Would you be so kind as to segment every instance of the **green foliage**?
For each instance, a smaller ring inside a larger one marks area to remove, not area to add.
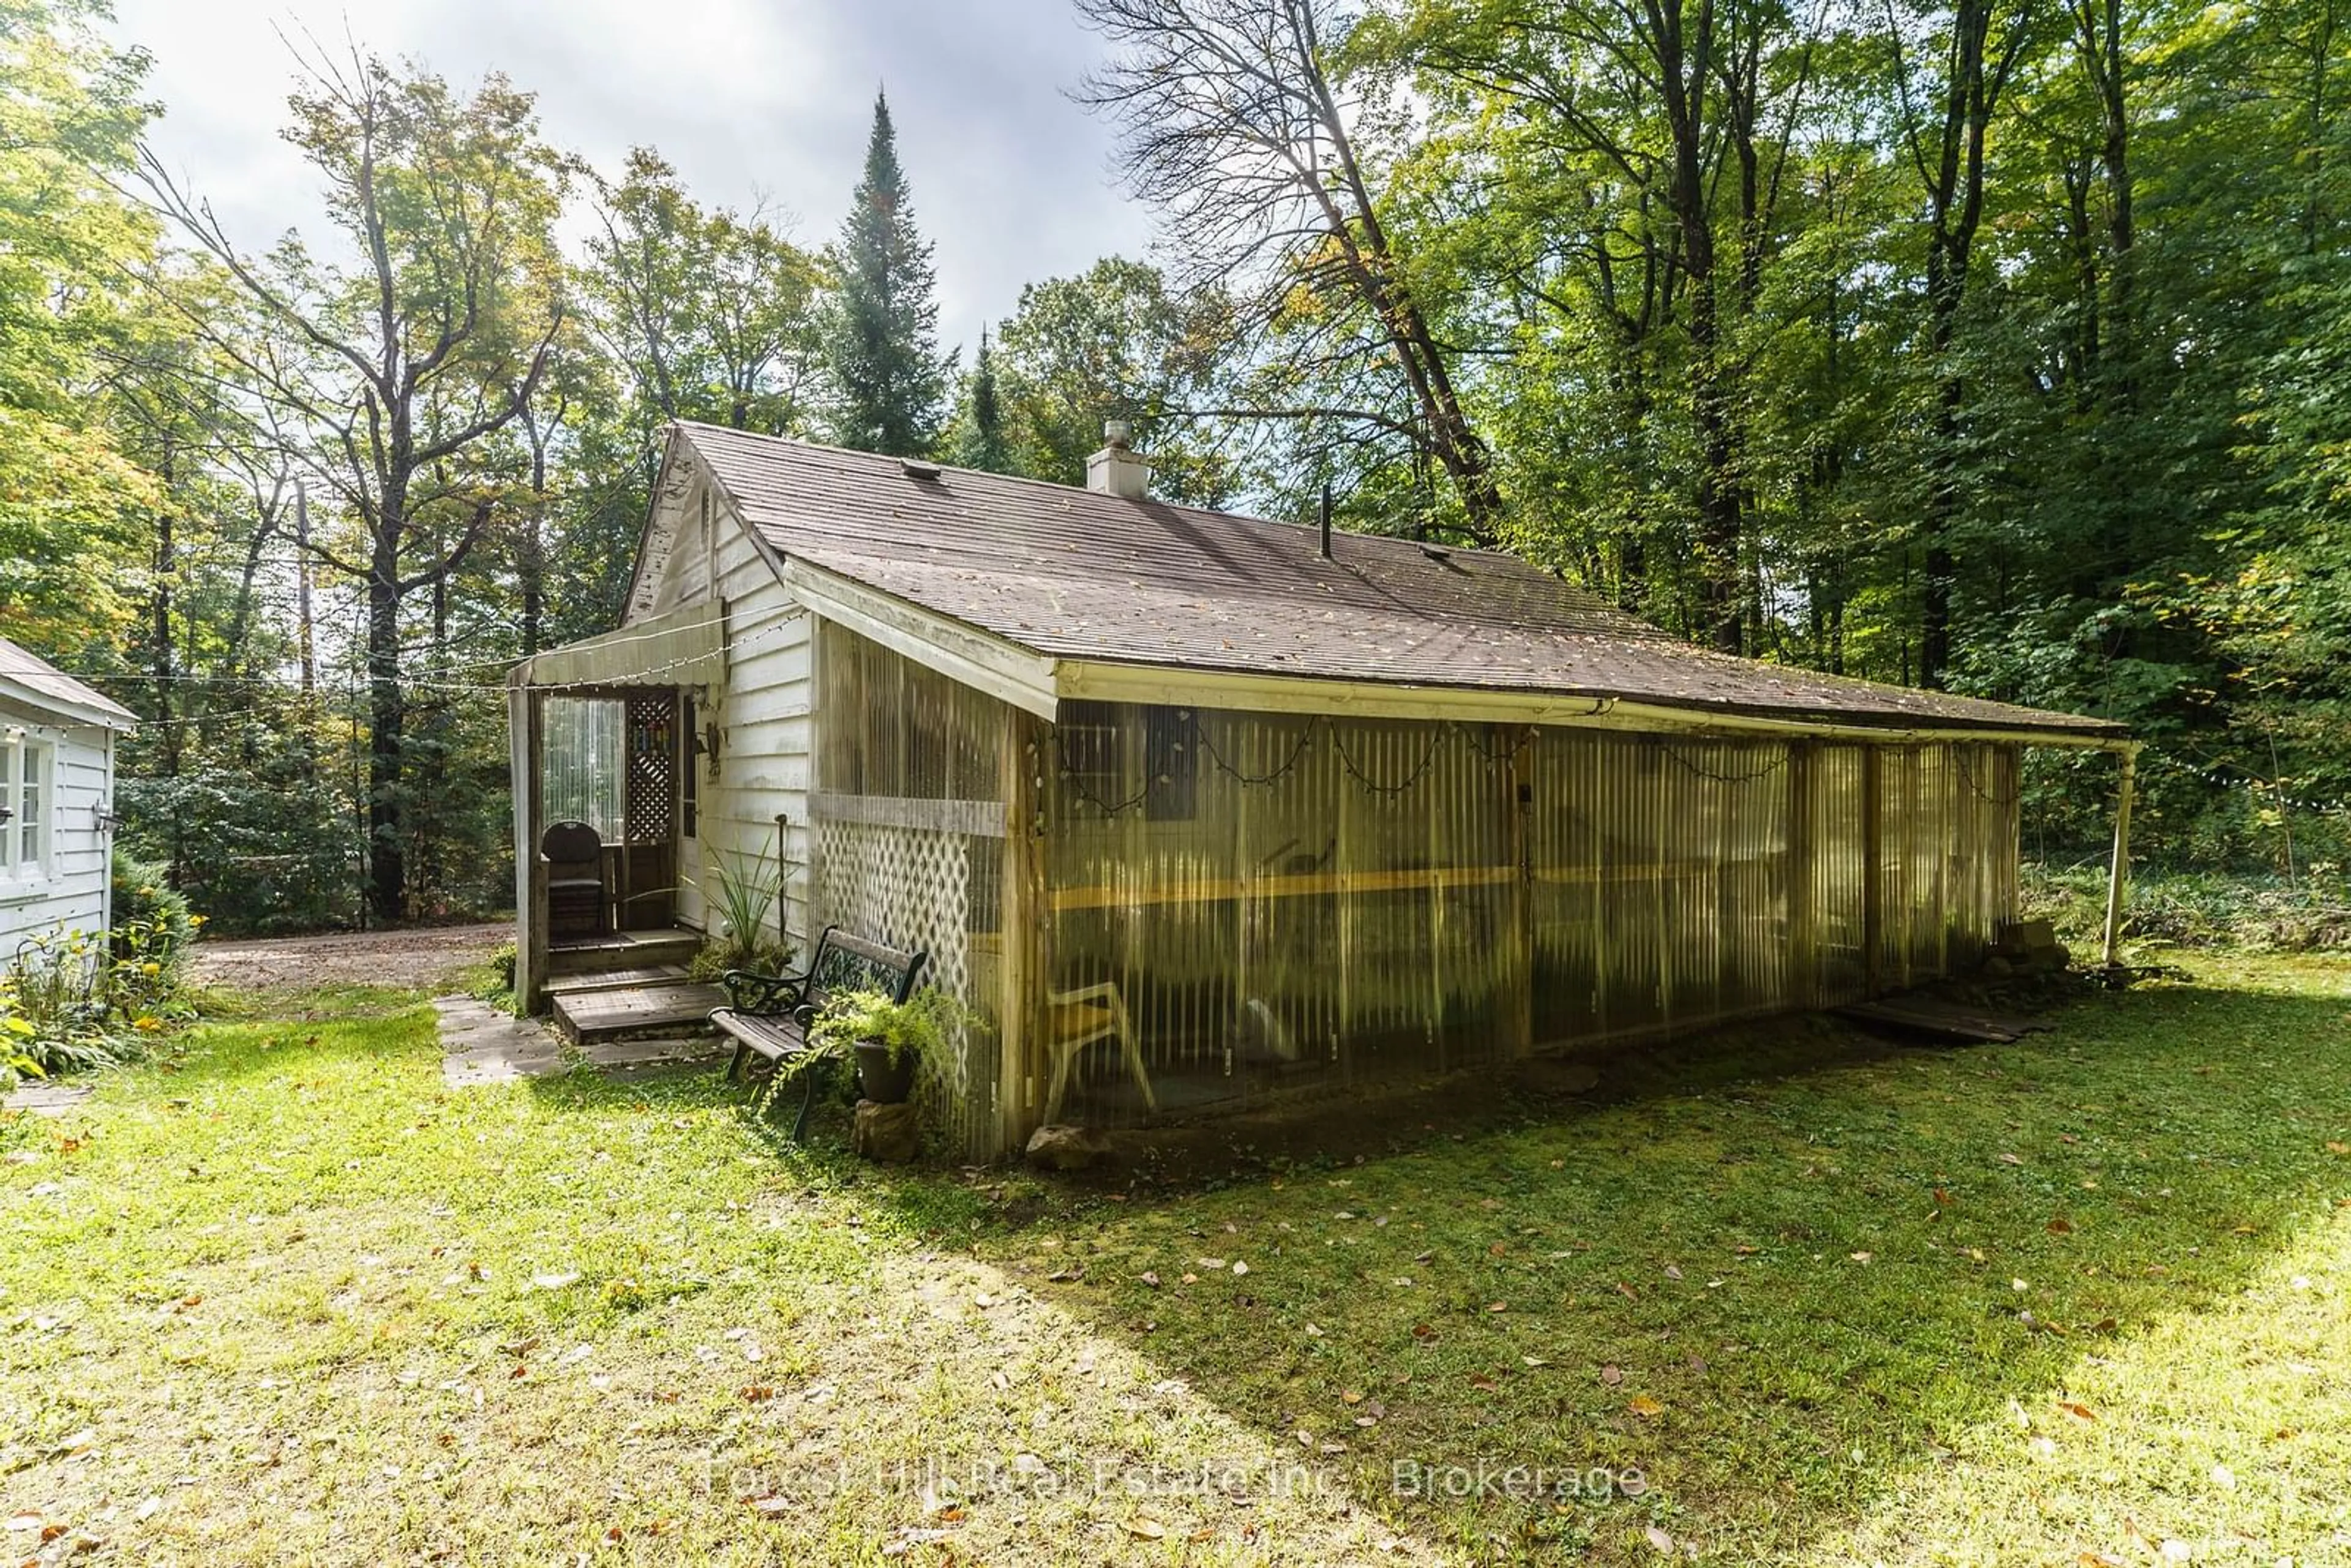
[[[955,462],[963,466],[995,473],[1010,473],[1012,458],[1005,430],[1002,405],[990,341],[984,328],[974,367],[966,392],[965,404],[953,434],[952,448]]]
[[[167,867],[139,862],[118,846],[110,862],[110,911],[119,936],[125,925],[135,925],[149,936],[148,946],[169,955],[176,966],[207,918],[193,912],[189,897],[169,884]],[[121,956],[124,944],[117,940],[116,956]]]
[[[832,417],[833,438],[845,446],[906,456],[925,456],[935,443],[945,407],[947,365],[935,348],[936,303],[931,246],[917,231],[885,98],[877,95],[863,174],[856,189],[834,267],[841,282],[826,347],[836,403]]]
[[[811,1059],[843,1059],[860,1042],[882,1045],[893,1066],[910,1055],[937,1062],[952,1032],[965,1026],[970,1014],[954,997],[935,988],[925,988],[901,1003],[873,989],[830,995],[809,1034],[810,1051],[802,1056]],[[792,1066],[796,1071],[800,1059],[795,1058]]]
[[[806,434],[819,359],[819,301],[826,278],[820,262],[786,238],[763,214],[702,209],[688,195],[673,167],[649,148],[632,149],[619,181],[597,183],[598,229],[586,243],[588,264],[579,274],[603,347],[622,366],[651,417],[695,420],[774,434]]]
[[[98,936],[69,929],[40,933],[22,942],[0,971],[0,1042],[9,1060],[0,1065],[0,1074],[29,1071],[40,1076],[102,1069],[141,1058],[153,1036],[193,1015],[182,997],[185,949],[190,932],[202,921],[163,898],[151,914],[119,917],[110,932]]]
[[[705,854],[713,873],[702,887],[710,937],[690,966],[697,978],[712,979],[727,970],[739,968],[777,975],[788,969],[794,950],[781,936],[777,915],[788,888],[789,869],[765,850],[747,852],[710,845]]]
[[[1109,256],[1077,277],[1044,280],[1023,287],[1017,313],[1002,323],[988,366],[999,384],[1008,461],[1016,473],[1057,483],[1082,484],[1088,456],[1102,445],[1105,421],[1125,419],[1152,464],[1154,493],[1193,505],[1214,506],[1232,501],[1240,486],[1239,466],[1217,423],[1186,418],[1191,411],[1215,402],[1232,342],[1230,305],[1213,290],[1187,298],[1150,265]]]
[[[2338,951],[2351,947],[2351,905],[2339,866],[2323,864],[2314,874],[2294,879],[2220,873],[2144,871],[2134,873],[2126,891],[2121,935],[2126,942],[2158,946],[2293,953]],[[2107,876],[2094,866],[2057,867],[2027,864],[2022,891],[2026,914],[2053,920],[2060,936],[2078,950],[2093,950],[2103,939]]]

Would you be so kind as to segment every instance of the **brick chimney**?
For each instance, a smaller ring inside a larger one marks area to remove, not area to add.
[[[1134,499],[1143,499],[1147,492],[1149,465],[1131,448],[1131,425],[1125,420],[1109,420],[1104,426],[1104,446],[1088,458],[1086,486],[1091,490]]]

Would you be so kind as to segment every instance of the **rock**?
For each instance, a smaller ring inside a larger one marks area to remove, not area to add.
[[[2033,946],[2028,956],[2029,967],[2035,971],[2053,973],[2062,972],[2068,968],[2071,961],[2070,953],[2063,945],[2053,941]]]
[[[1108,1138],[1095,1130],[1073,1124],[1055,1124],[1040,1126],[1029,1138],[1025,1150],[1028,1162],[1040,1168],[1058,1171],[1071,1171],[1084,1168],[1108,1156],[1112,1151]]]
[[[921,1133],[915,1106],[912,1103],[881,1103],[861,1099],[857,1103],[852,1128],[852,1148],[858,1155],[883,1163],[905,1163],[914,1158]]]
[[[2009,959],[1995,952],[1984,961],[1981,971],[1984,976],[1991,978],[2007,978],[2014,973],[2014,967]]]
[[[1995,951],[2012,961],[2031,959],[2037,951],[2056,945],[2053,923],[2046,919],[2001,922],[1995,937]]]

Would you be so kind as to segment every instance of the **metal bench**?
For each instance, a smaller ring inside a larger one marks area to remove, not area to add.
[[[898,949],[829,925],[820,936],[806,969],[796,974],[769,976],[746,970],[729,970],[720,977],[732,1003],[709,1012],[709,1022],[737,1042],[726,1069],[726,1080],[758,1082],[772,1079],[790,1060],[809,1051],[808,1034],[830,994],[874,989],[901,1003],[911,996],[928,954]],[[807,1087],[790,1134],[796,1142],[803,1139],[822,1072],[812,1069],[806,1073]]]

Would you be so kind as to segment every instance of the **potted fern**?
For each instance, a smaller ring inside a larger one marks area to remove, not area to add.
[[[937,990],[926,990],[902,1003],[874,990],[840,992],[829,998],[808,1035],[810,1048],[802,1060],[852,1058],[857,1064],[862,1098],[879,1103],[901,1103],[911,1098],[917,1065],[924,1053],[940,1051],[959,1009],[953,998]]]

